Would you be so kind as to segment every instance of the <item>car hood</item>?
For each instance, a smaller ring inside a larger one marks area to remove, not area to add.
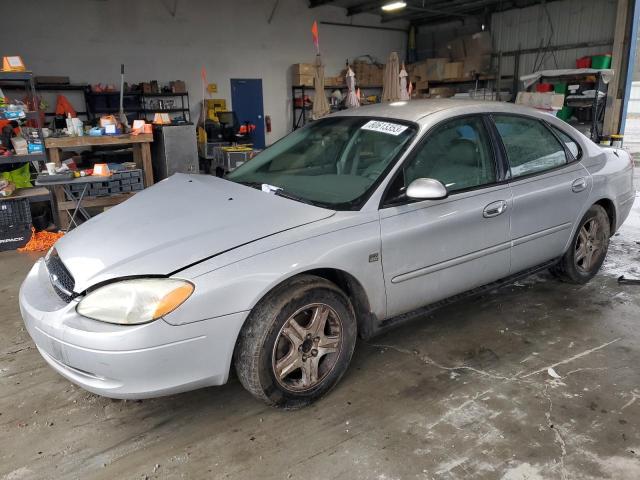
[[[75,280],[75,292],[81,292],[92,285],[115,278],[144,275],[166,275],[215,255],[271,235],[332,216],[334,211],[305,204],[211,176],[176,174],[97,216],[67,234],[56,243],[56,249],[61,259]]]

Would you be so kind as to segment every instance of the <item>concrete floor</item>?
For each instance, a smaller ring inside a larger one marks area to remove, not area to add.
[[[640,286],[619,286],[615,280],[620,273],[640,277],[640,198],[626,226],[613,240],[604,270],[587,286],[562,285],[545,273],[475,300],[462,303],[369,342],[359,342],[349,373],[329,396],[303,411],[287,412],[270,409],[248,395],[234,379],[227,385],[159,399],[140,401],[114,401],[89,394],[57,375],[40,357],[22,325],[17,304],[18,287],[35,257],[11,252],[0,255],[0,479],[53,478],[101,478],[370,479],[500,479],[511,480],[566,479],[640,479],[640,328]],[[551,365],[559,378],[547,373]]]

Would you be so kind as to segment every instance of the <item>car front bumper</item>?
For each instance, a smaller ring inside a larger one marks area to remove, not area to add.
[[[120,326],[85,318],[76,313],[77,300],[66,303],[60,299],[51,286],[45,264],[41,259],[32,268],[20,289],[19,302],[25,325],[42,356],[57,372],[88,391],[111,398],[139,399],[172,394],[207,386],[224,384],[227,380],[237,334],[249,312],[243,312],[177,326],[168,323],[161,319],[143,325]]]

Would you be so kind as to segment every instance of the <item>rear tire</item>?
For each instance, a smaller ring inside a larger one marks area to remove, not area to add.
[[[610,236],[610,227],[609,218],[604,208],[598,205],[592,205],[582,219],[578,228],[567,250],[557,265],[551,269],[552,273],[562,280],[570,283],[585,284],[596,275],[605,259],[608,248]]]
[[[271,405],[288,409],[301,408],[315,401],[335,386],[347,369],[356,343],[357,329],[354,311],[349,299],[336,285],[322,278],[304,274],[278,287],[257,304],[251,313],[239,336],[234,355],[234,362],[237,374],[242,385],[257,398]]]

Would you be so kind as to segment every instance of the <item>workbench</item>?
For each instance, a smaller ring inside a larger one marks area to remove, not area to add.
[[[144,185],[146,189],[154,184],[151,157],[150,144],[153,140],[153,134],[141,134],[137,135],[125,134],[124,135],[67,137],[50,137],[45,139],[45,146],[48,152],[49,161],[61,165],[61,154],[63,149],[86,148],[97,146],[131,146],[133,151],[133,158],[137,167],[143,170]],[[69,219],[67,211],[76,209],[76,204],[65,197],[64,189],[60,186],[54,186],[54,195],[57,202],[57,217],[56,222],[59,228],[66,230],[69,226]],[[134,192],[102,197],[86,197],[82,205],[88,207],[98,206],[102,207],[116,205],[130,198]]]

